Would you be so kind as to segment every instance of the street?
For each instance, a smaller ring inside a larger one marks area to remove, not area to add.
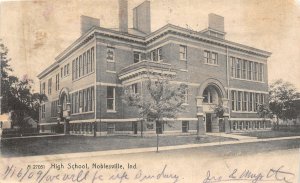
[[[20,178],[24,176],[21,182],[110,182],[114,183],[154,182],[202,182],[206,183],[213,182],[284,182],[298,182],[297,178],[299,173],[299,138],[292,140],[285,140],[226,145],[222,146],[201,147],[168,151],[137,153],[114,155],[97,156],[82,158],[78,157],[69,159],[67,153],[63,159],[46,159],[42,156],[13,158],[3,158],[1,164],[2,176],[0,183],[5,176],[4,182],[13,182],[20,181]],[[31,178],[24,174],[26,169],[31,173]],[[21,171],[20,176],[16,174]]]

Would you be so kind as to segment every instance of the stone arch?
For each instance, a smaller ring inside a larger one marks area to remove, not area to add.
[[[218,80],[213,78],[208,78],[210,79],[205,80],[200,86],[198,90],[198,96],[202,96],[204,91],[208,86],[212,86],[216,88],[219,93],[219,94],[221,98],[225,98],[226,96],[226,92],[225,88],[222,83]]]
[[[69,89],[65,87],[63,88],[62,88],[59,94],[59,105],[63,105],[62,104],[64,97],[65,96],[66,96],[67,102],[71,102],[70,101]]]

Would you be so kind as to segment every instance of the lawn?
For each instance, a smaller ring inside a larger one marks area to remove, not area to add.
[[[251,132],[243,133],[239,134],[240,135],[247,136],[256,137],[259,139],[270,138],[283,137],[296,136],[300,136],[300,132],[295,132],[279,131],[255,131]]]
[[[53,137],[30,138],[16,139],[12,139],[2,140],[1,147],[1,151],[0,156],[7,157],[25,156],[42,155],[56,154],[73,153],[83,152],[102,151],[107,150],[126,149],[148,147],[156,147],[156,136],[148,137],[120,136],[106,136],[100,137],[78,136],[51,136]],[[199,140],[196,140],[196,136],[191,135],[189,136],[161,136],[159,140],[160,146],[167,146],[189,144],[204,143],[234,140],[236,139],[220,137],[212,136],[207,135]]]

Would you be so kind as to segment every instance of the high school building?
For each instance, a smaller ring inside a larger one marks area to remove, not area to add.
[[[151,32],[150,1],[146,1],[133,9],[133,28],[128,28],[128,13],[126,0],[119,0],[119,29],[111,29],[101,27],[99,19],[83,16],[81,18],[81,36],[72,44],[56,57],[55,62],[37,76],[40,80],[41,92],[48,96],[48,100],[42,104],[40,118],[41,131],[56,130],[61,126],[65,133],[78,134],[94,134],[98,135],[115,134],[138,134],[142,130],[145,134],[150,133],[196,133],[197,128],[200,134],[208,132],[229,132],[265,129],[270,127],[269,121],[259,118],[257,114],[257,105],[268,101],[268,70],[267,60],[271,53],[227,40],[224,25],[224,18],[215,14],[208,14],[208,27],[202,31],[195,31],[170,24],[166,25],[154,32]],[[157,125],[152,122],[143,123],[135,108],[126,106],[122,99],[122,87],[131,86],[135,92],[145,95],[145,83],[149,75],[160,76],[168,75],[173,76],[173,85],[184,83],[188,85],[185,95],[186,110],[178,115],[177,119],[168,119],[168,125]],[[224,118],[218,119],[214,113],[214,107],[221,103],[225,109]]]

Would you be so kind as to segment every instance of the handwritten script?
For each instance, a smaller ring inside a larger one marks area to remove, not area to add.
[[[164,165],[160,170],[152,171],[157,173],[151,173],[144,171],[141,169],[131,170],[134,171],[130,173],[125,170],[120,170],[116,171],[112,174],[109,174],[102,171],[96,170],[82,170],[72,171],[76,173],[71,173],[59,172],[59,173],[50,167],[50,168],[43,170],[35,170],[30,167],[25,168],[19,168],[14,165],[9,165],[4,172],[0,180],[8,181],[9,180],[16,180],[19,182],[34,182],[38,183],[49,182],[77,182],[75,183],[86,182],[94,183],[103,182],[114,182],[118,183],[133,182],[170,182],[175,183],[179,182],[180,178],[177,174],[172,173],[168,168],[168,165]]]
[[[227,182],[242,182],[240,181],[247,182],[255,183],[264,182],[275,182],[292,183],[292,181],[295,177],[295,174],[292,173],[285,170],[284,171],[284,166],[280,166],[279,168],[272,168],[265,172],[256,172],[249,170],[245,169],[243,170],[235,169],[232,171],[227,175],[223,176],[219,176],[213,175],[211,171],[209,170],[207,171],[205,179],[201,182],[206,183]]]

